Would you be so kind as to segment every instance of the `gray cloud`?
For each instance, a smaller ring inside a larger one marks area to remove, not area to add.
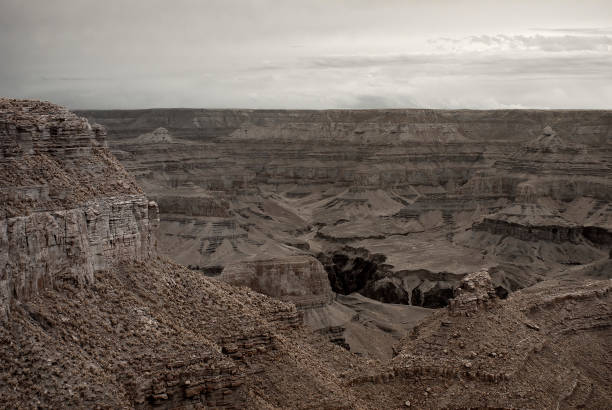
[[[539,32],[560,33],[575,34],[598,35],[612,35],[612,27],[592,27],[588,28],[584,27],[582,28],[533,28],[530,30]]]
[[[550,76],[593,77],[611,78],[612,54],[604,54],[576,56],[570,55],[512,55],[494,54],[484,55],[477,53],[464,53],[459,55],[455,54],[429,54],[378,56],[336,56],[320,57],[304,63],[305,68],[320,69],[331,68],[336,69],[377,68],[389,66],[401,66],[414,73],[427,73],[431,75],[464,75],[464,74],[493,76],[498,75]],[[287,66],[275,69],[287,70]]]
[[[593,51],[612,52],[612,36],[606,35],[590,35],[586,36],[568,35],[507,35],[499,34],[497,35],[485,35],[471,36],[464,39],[439,39],[431,42],[432,44],[444,47],[445,43],[453,47],[464,45],[471,45],[482,46],[489,49],[533,50],[552,52],[575,51]]]
[[[609,24],[612,14],[612,5],[606,0],[589,0],[576,5],[574,0],[556,0],[554,14],[548,1],[518,0],[503,3],[477,0],[423,2],[414,0],[287,0],[282,2],[271,0],[105,0],[0,0],[0,95],[53,100],[73,108],[126,108],[183,106],[204,107],[305,108],[449,107],[460,108],[545,107],[558,108],[612,108],[611,54],[612,34]]]

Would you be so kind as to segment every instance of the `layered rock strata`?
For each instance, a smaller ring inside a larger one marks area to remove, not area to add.
[[[247,286],[256,291],[283,300],[293,302],[297,307],[302,309],[319,307],[330,303],[334,297],[325,271],[319,261],[311,257],[305,256],[295,256],[282,261],[274,260],[258,260],[248,261],[227,265],[219,277],[219,279],[236,286]]]
[[[50,103],[0,99],[0,194],[2,201],[0,212],[0,317],[5,319],[14,300],[25,301],[45,287],[52,286],[55,282],[68,280],[81,284],[93,284],[95,272],[111,267],[117,260],[146,260],[154,254],[156,243],[156,230],[159,222],[157,205],[146,198],[133,180],[107,150],[104,129],[99,126],[90,126],[86,120]]]
[[[0,402],[7,407],[140,408],[398,408],[405,406],[424,408],[534,408],[611,407],[611,382],[609,378],[612,281],[582,279],[585,269],[604,277],[609,270],[609,259],[567,269],[565,280],[549,280],[515,292],[504,300],[497,300],[493,281],[484,270],[458,279],[461,287],[454,292],[449,308],[433,312],[419,307],[373,302],[360,295],[339,296],[333,302],[299,312],[295,305],[262,295],[246,287],[235,287],[153,255],[143,262],[134,225],[129,216],[147,213],[149,230],[154,231],[155,206],[144,200],[125,172],[105,150],[93,149],[77,161],[67,160],[76,152],[47,161],[41,154],[39,171],[27,174],[30,156],[2,162],[3,172],[27,188],[18,192],[45,192],[31,187],[34,181],[53,188],[47,196],[13,197],[4,209],[7,221],[47,213],[57,220],[68,211],[84,209],[86,229],[69,243],[88,244],[99,259],[93,258],[93,282],[88,283],[81,271],[71,272],[72,261],[51,248],[37,260],[34,250],[21,250],[26,271],[36,272],[39,261],[49,257],[62,262],[51,283],[12,300],[0,327]],[[252,272],[278,277],[281,285],[265,286],[281,297],[296,292],[327,294],[328,288],[321,288],[321,266],[307,254],[325,251],[304,219],[279,204],[287,204],[285,195],[262,192],[217,219],[202,222],[232,231],[226,216],[235,216],[247,239],[262,243],[251,245],[274,258],[249,260],[235,279],[253,281]],[[386,349],[392,340],[381,335],[403,333],[399,324],[422,319],[395,349],[395,356],[390,362],[363,358],[310,333],[301,324],[303,313],[307,321],[322,323],[337,342],[359,348],[368,343]],[[435,241],[418,247],[419,239],[400,235],[405,241],[400,249],[412,249],[409,259],[425,254],[414,263],[425,264],[428,253],[450,251],[455,258],[469,247],[444,247]],[[37,102],[3,101],[11,116],[36,107],[35,121],[47,121],[46,114],[64,110]],[[371,201],[387,197],[378,193],[364,200],[364,190],[352,190],[351,202],[329,195],[338,214],[346,203],[361,209]],[[227,255],[245,251],[227,235],[215,248]],[[301,208],[301,216],[314,215],[329,202],[319,198]],[[603,240],[586,243],[590,248],[604,252],[606,235],[600,230],[590,234]],[[460,231],[435,231],[428,236],[449,242],[448,233],[459,236]],[[176,141],[160,129],[145,139]],[[355,246],[347,249],[368,259],[377,253]],[[374,261],[393,272],[394,256]],[[268,261],[281,257],[295,264],[280,265]],[[453,128],[435,128],[448,140]],[[378,209],[395,210],[393,203],[379,202]],[[340,270],[357,259],[336,260]],[[436,272],[443,261],[433,261],[425,266]],[[569,205],[564,217],[581,215]],[[264,228],[283,227],[276,235]],[[436,218],[426,217],[422,223],[435,224]],[[588,218],[601,221],[606,217],[599,214]],[[113,226],[121,226],[121,241]],[[72,255],[82,248],[67,247]],[[406,274],[406,288],[414,277]],[[498,267],[489,270],[492,276],[498,275]],[[347,329],[340,337],[338,325]],[[24,234],[27,249],[31,237]],[[362,331],[375,327],[379,333]],[[48,242],[36,237],[35,244]],[[294,282],[299,275],[307,281]],[[504,240],[520,240],[509,235]]]
[[[594,263],[608,254],[610,245],[592,240],[610,235],[611,201],[612,115],[609,111],[548,111],[526,110],[477,111],[397,110],[346,110],[314,111],[177,109],[171,110],[89,111],[81,114],[108,126],[111,148],[151,196],[161,203],[161,242],[167,255],[206,272],[220,272],[227,264],[252,259],[283,259],[301,255],[317,256],[324,262],[336,293],[345,286],[381,301],[443,307],[463,276],[484,267],[490,269],[495,284],[510,292],[545,278],[567,273],[570,265]],[[383,255],[384,263],[366,259],[378,266],[356,290],[353,285],[364,272],[361,264],[349,273],[352,262],[346,264],[347,277],[356,276],[342,283],[332,281],[340,277],[326,261],[339,254],[355,260],[347,248],[364,250],[366,255]],[[555,216],[547,219],[533,217],[533,213]],[[517,207],[520,220],[512,221]]]

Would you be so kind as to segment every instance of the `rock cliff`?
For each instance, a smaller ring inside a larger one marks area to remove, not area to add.
[[[157,205],[146,198],[135,182],[107,150],[104,129],[94,125],[60,107],[48,103],[0,99],[0,193],[2,200],[0,211],[0,264],[2,271],[0,278],[0,318],[5,319],[14,299],[25,301],[44,288],[51,286],[57,281],[69,280],[81,284],[92,284],[95,272],[111,267],[119,259],[146,260],[155,253],[156,231],[159,222]]]

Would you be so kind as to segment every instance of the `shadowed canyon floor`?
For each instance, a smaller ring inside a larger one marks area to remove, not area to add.
[[[612,113],[601,111],[304,111],[166,110],[80,112],[90,122],[48,102],[0,99],[0,267],[0,402],[9,407],[218,408],[607,408],[611,407],[612,315],[610,173]]]

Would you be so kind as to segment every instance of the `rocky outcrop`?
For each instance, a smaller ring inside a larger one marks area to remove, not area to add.
[[[109,268],[119,260],[146,260],[154,255],[156,243],[156,230],[159,222],[157,205],[146,198],[131,178],[106,149],[103,128],[89,125],[87,121],[60,107],[48,103],[1,99],[0,104],[0,193],[3,197],[0,213],[0,318],[5,319],[14,300],[24,302],[46,287],[53,286],[56,281],[72,281],[81,285],[94,283],[94,272]]]
[[[467,276],[458,294],[447,311],[439,311],[425,319],[410,332],[395,349],[396,353],[391,365],[371,370],[350,381],[365,396],[381,391],[397,403],[408,401],[412,406],[420,408],[481,407],[522,408],[531,406],[537,402],[539,406],[558,408],[590,407],[607,408],[612,401],[609,391],[610,380],[607,376],[607,361],[612,354],[608,342],[612,327],[611,280],[565,283],[555,281],[543,282],[531,288],[516,292],[504,301],[495,301],[489,276],[484,270]]]
[[[236,286],[246,286],[254,290],[279,299],[295,303],[297,307],[302,309],[319,307],[330,303],[334,297],[325,271],[319,261],[309,256],[296,256],[278,260],[256,260],[230,264],[225,267],[218,279]]]
[[[71,209],[88,200],[113,196],[143,194],[135,181],[106,149],[106,133],[104,128],[95,124],[91,126],[86,120],[54,104],[39,101],[3,99],[0,102],[0,193],[3,200],[0,212],[3,217],[19,216],[33,212],[54,209]]]
[[[460,285],[454,290],[453,299],[450,300],[449,307],[449,314],[452,316],[459,316],[463,315],[468,316],[477,312],[481,309],[485,309],[490,305],[494,304],[497,297],[491,278],[487,270],[472,273],[468,275],[461,281]]]
[[[27,301],[32,295],[59,280],[70,280],[82,285],[94,283],[94,272],[108,268],[120,260],[147,260],[155,254],[155,230],[158,222],[156,204],[147,200],[144,196],[125,197],[98,199],[85,204],[79,208],[46,212],[35,212],[30,215],[5,219],[0,222],[0,266],[2,266],[1,297],[5,315],[13,297],[21,301]]]

